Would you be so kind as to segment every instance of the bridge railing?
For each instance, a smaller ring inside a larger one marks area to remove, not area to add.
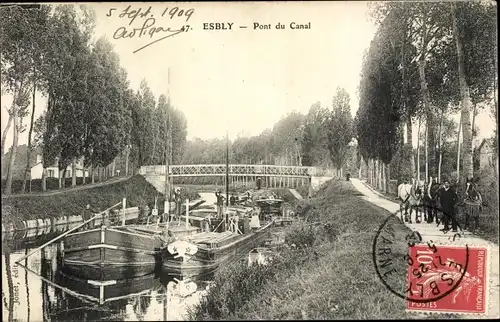
[[[331,169],[318,167],[291,166],[283,165],[260,165],[238,164],[229,164],[229,176],[281,176],[300,177],[323,176],[333,176],[333,172]],[[169,174],[173,177],[211,176],[221,176],[226,174],[226,164],[197,164],[195,165],[171,165],[169,168]],[[165,165],[152,165],[150,166],[141,166],[139,173],[142,175],[165,175]]]

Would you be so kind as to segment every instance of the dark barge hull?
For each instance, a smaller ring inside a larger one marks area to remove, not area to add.
[[[152,289],[157,283],[155,274],[150,274],[132,278],[117,280],[111,280],[99,281],[94,279],[90,280],[80,278],[60,272],[57,282],[64,287],[74,290],[83,296],[88,297],[96,301],[103,302],[108,302],[145,293]]]
[[[274,223],[270,223],[254,232],[238,236],[233,239],[229,240],[227,244],[216,248],[208,249],[198,248],[198,252],[192,256],[189,260],[185,261],[180,257],[176,258],[165,249],[162,253],[163,259],[163,267],[171,273],[189,277],[215,273],[218,268],[229,264],[248,254],[253,249],[264,243],[270,236],[270,228]]]
[[[118,227],[104,227],[70,234],[63,239],[63,270],[73,275],[88,279],[120,279],[153,273],[161,259],[160,250],[162,246],[162,240],[151,234],[127,231]]]

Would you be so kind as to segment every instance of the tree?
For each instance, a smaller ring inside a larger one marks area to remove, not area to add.
[[[10,194],[12,187],[12,171],[10,170],[14,165],[19,134],[23,129],[22,120],[28,113],[27,109],[29,102],[29,94],[31,90],[29,85],[32,78],[32,53],[35,46],[33,40],[34,31],[37,11],[28,10],[24,10],[19,6],[12,6],[0,9],[0,18],[3,22],[0,26],[0,40],[2,85],[5,93],[13,94],[13,99],[11,107],[9,111],[9,117],[13,125],[13,142],[10,155],[5,194]],[[2,138],[2,152],[3,152],[5,141],[5,134]]]
[[[272,150],[273,154],[278,158],[277,162],[283,165],[298,164],[298,157],[300,150],[300,141],[298,140],[301,136],[301,130],[304,118],[304,115],[295,111],[281,118],[273,127],[272,134],[273,139]]]
[[[49,33],[48,34],[49,24],[49,14],[50,8],[47,6],[40,6],[40,8],[35,10],[30,10],[29,16],[33,16],[30,20],[30,26],[29,35],[32,48],[31,53],[32,75],[31,74],[32,90],[32,107],[30,125],[28,135],[28,146],[26,158],[26,166],[21,193],[25,193],[27,180],[31,173],[31,163],[30,165],[32,150],[32,136],[34,124],[34,116],[36,109],[36,97],[37,85],[43,86],[43,79],[41,76],[41,72],[45,63],[44,58],[47,53],[47,45]]]
[[[354,134],[352,124],[353,123],[350,108],[350,100],[349,95],[344,88],[337,88],[336,93],[333,99],[333,108],[328,121],[328,130],[327,134],[328,142],[327,144],[333,164],[342,176],[342,168],[346,160],[348,145],[353,140]]]
[[[302,164],[305,166],[319,165],[325,163],[325,158],[328,154],[327,141],[327,122],[329,115],[328,109],[322,107],[318,101],[317,103],[313,104],[305,118],[302,128],[301,142],[302,160]]]

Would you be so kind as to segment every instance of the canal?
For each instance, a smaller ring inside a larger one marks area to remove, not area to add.
[[[162,268],[153,274],[125,280],[102,282],[91,282],[67,275],[62,271],[57,256],[57,243],[47,246],[21,262],[33,272],[31,272],[16,264],[19,259],[46,242],[63,232],[47,232],[41,235],[23,239],[2,236],[2,297],[4,321],[60,321],[101,320],[148,321],[184,320],[189,306],[197,304],[211,285],[211,276],[196,277],[196,280],[183,279],[179,276],[174,276]],[[202,198],[213,204],[212,194],[202,194]],[[250,253],[244,260],[252,260]]]

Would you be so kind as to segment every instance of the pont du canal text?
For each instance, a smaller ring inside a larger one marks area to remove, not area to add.
[[[203,22],[203,30],[216,31],[221,31],[241,29],[262,30],[269,30],[276,29],[280,30],[284,29],[301,30],[306,30],[311,29],[311,22],[293,22],[283,23],[279,22],[275,23],[266,23],[254,22],[250,24],[238,24],[231,22]]]

